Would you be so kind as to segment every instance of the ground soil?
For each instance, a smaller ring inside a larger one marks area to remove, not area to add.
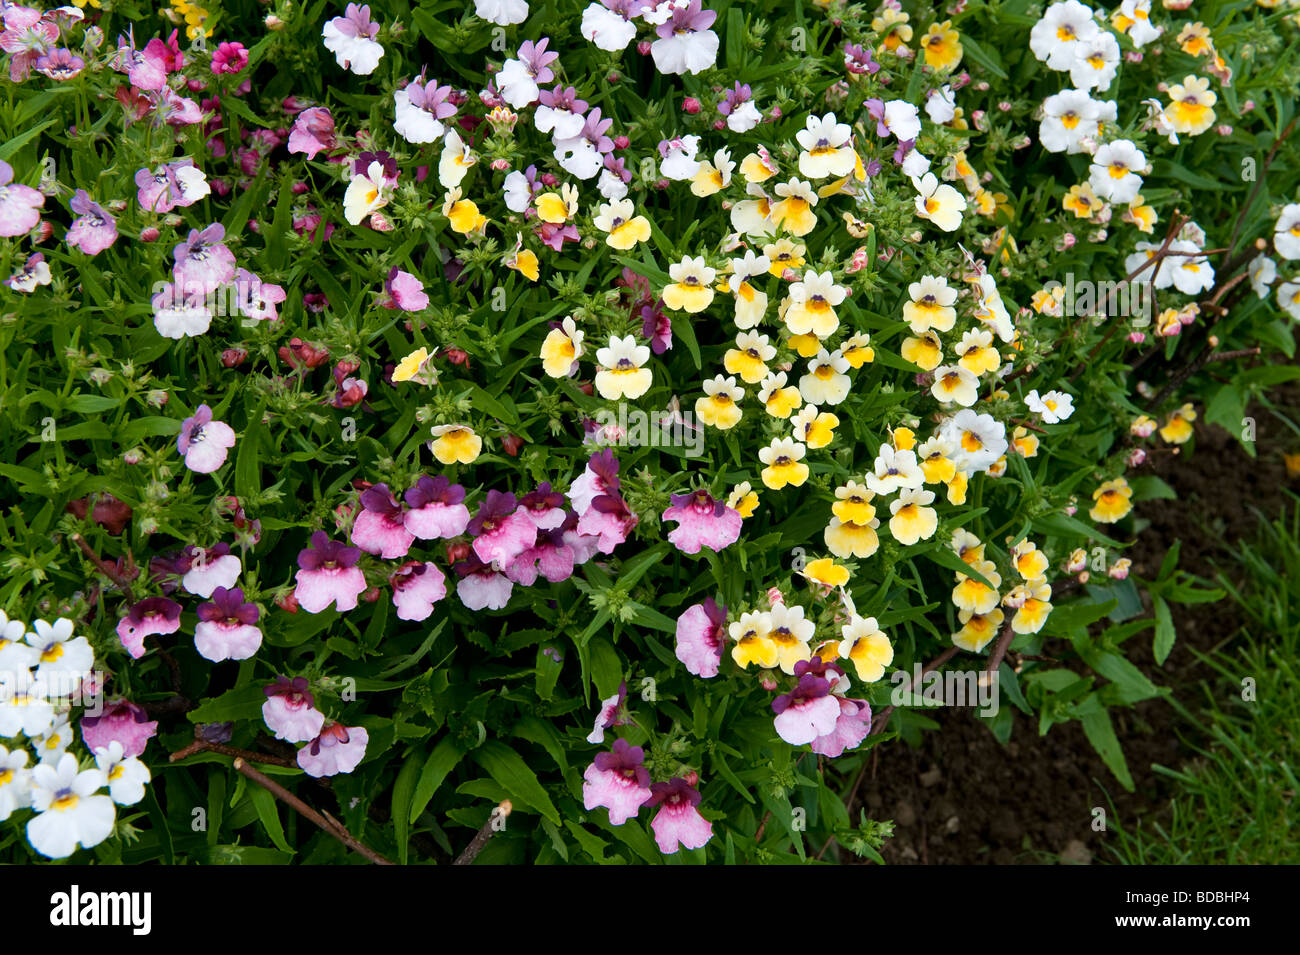
[[[1153,763],[1177,768],[1191,756],[1186,741],[1195,731],[1162,699],[1110,711],[1137,789],[1127,794],[1091,747],[1077,721],[1056,725],[1042,738],[1035,725],[1019,714],[1010,742],[1003,748],[969,710],[937,710],[926,713],[943,727],[925,735],[919,749],[896,742],[882,747],[860,790],[860,802],[872,818],[895,820],[895,835],[881,850],[889,864],[1080,863],[1114,861],[1105,844],[1106,833],[1093,831],[1094,807],[1105,807],[1108,816],[1130,830],[1138,818],[1158,819],[1168,804],[1171,782],[1151,770]],[[1257,510],[1270,518],[1283,513],[1286,487],[1300,493],[1300,480],[1288,479],[1282,453],[1300,451],[1300,440],[1261,408],[1250,409],[1257,422],[1257,459],[1249,458],[1231,434],[1198,421],[1191,455],[1156,454],[1144,473],[1157,473],[1178,493],[1178,500],[1154,500],[1138,505],[1138,515],[1151,522],[1130,552],[1138,576],[1155,576],[1169,546],[1181,539],[1180,567],[1210,579],[1220,570],[1233,575],[1232,547],[1256,536]],[[1178,640],[1163,668],[1154,664],[1149,636],[1134,637],[1131,659],[1158,684],[1172,686],[1178,699],[1193,700],[1198,682],[1209,675],[1191,649],[1203,652],[1231,642],[1241,627],[1233,604],[1226,602],[1210,605],[1172,605]],[[1300,388],[1275,394],[1293,420],[1300,420]]]

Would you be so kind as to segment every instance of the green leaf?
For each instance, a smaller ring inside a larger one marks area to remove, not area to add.
[[[423,812],[447,776],[465,754],[450,737],[444,737],[438,744],[425,762],[413,792],[407,816],[408,822],[413,824]]]
[[[401,865],[407,864],[409,847],[408,843],[411,823],[410,812],[417,780],[417,775],[421,775],[421,766],[417,759],[408,754],[394,784],[391,805],[391,817],[394,822],[398,861]]]
[[[561,822],[559,814],[536,775],[513,749],[498,740],[489,740],[473,752],[472,757],[493,779],[505,789],[510,798],[534,810],[557,825]]]
[[[1154,618],[1156,622],[1153,647],[1156,663],[1163,665],[1173,647],[1176,640],[1176,632],[1173,624],[1171,610],[1165,599],[1158,595],[1153,595]]]
[[[217,722],[225,722],[252,719],[260,720],[262,707],[267,699],[260,683],[230,690],[213,699],[206,701],[187,714],[188,719],[195,724]]]
[[[598,694],[601,699],[609,698],[617,691],[624,678],[624,668],[622,659],[609,640],[603,637],[596,637],[589,644],[590,661],[590,671]]]
[[[277,802],[273,794],[259,785],[250,784],[248,793],[263,826],[276,848],[292,855],[294,851],[287,841],[279,818]]]
[[[1086,736],[1108,767],[1127,791],[1134,792],[1135,786],[1108,713],[1104,708],[1082,717],[1081,722]]]

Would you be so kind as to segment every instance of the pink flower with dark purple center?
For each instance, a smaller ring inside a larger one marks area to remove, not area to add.
[[[774,722],[779,736],[792,745],[804,745],[833,731],[840,716],[839,698],[830,695],[831,684],[828,680],[809,672],[803,672],[795,689],[790,693],[779,696],[772,702],[772,709],[777,715]]]
[[[249,53],[240,42],[221,42],[213,53],[211,68],[213,74],[239,74],[249,63]]]
[[[588,743],[599,744],[604,742],[606,730],[617,726],[628,725],[632,722],[625,707],[627,690],[626,681],[623,681],[615,694],[601,701],[601,706],[595,719],[592,732],[587,737]]]
[[[328,108],[322,107],[313,107],[302,111],[297,116],[289,135],[288,148],[289,153],[304,153],[308,159],[314,159],[317,153],[323,150],[332,150],[338,146],[334,120]]]
[[[707,597],[703,602],[690,607],[677,619],[676,634],[676,655],[690,673],[703,678],[711,678],[717,675],[726,637],[726,607],[720,605],[711,597]]]
[[[417,277],[393,266],[385,283],[387,298],[380,303],[388,308],[410,311],[420,311],[428,307],[430,301],[422,283]]]
[[[276,306],[286,300],[286,292],[282,286],[264,282],[255,274],[240,267],[235,273],[233,306],[235,311],[252,321],[275,320],[279,318]]]
[[[413,488],[406,490],[404,497],[409,509],[405,512],[404,521],[406,529],[417,538],[424,540],[453,538],[463,533],[470,521],[470,513],[464,504],[465,490],[461,485],[451,483],[447,477],[440,475],[434,477],[422,476]]]
[[[175,633],[180,627],[181,604],[164,597],[156,596],[143,599],[130,607],[128,614],[117,623],[116,631],[123,646],[135,660],[144,655],[144,638],[150,635]]]
[[[524,551],[532,547],[536,541],[537,527],[529,516],[519,511],[515,496],[511,493],[490,490],[475,516],[466,528],[469,534],[474,535],[473,548],[476,555],[486,563],[496,562],[503,567],[508,565]]]
[[[690,494],[672,495],[670,507],[663,512],[662,520],[675,522],[679,525],[668,534],[668,540],[684,553],[696,554],[705,546],[717,552],[725,549],[739,538],[743,520],[739,512],[729,507],[722,501],[716,500],[704,489]]]
[[[539,573],[552,583],[560,582],[571,577],[576,563],[585,562],[586,557],[579,561],[579,552],[575,547],[577,515],[570,512],[559,527],[539,531],[534,546],[522,552],[504,571],[511,580],[525,586],[533,586]]]
[[[236,440],[235,432],[225,423],[213,420],[211,407],[202,403],[195,411],[194,415],[184,419],[177,441],[178,452],[184,456],[187,468],[198,473],[211,473],[223,465]]]
[[[176,245],[173,252],[175,260],[173,271],[176,284],[187,291],[200,290],[206,294],[215,291],[232,280],[235,272],[235,256],[223,243],[225,232],[223,224],[215,223],[202,230],[191,229],[186,240]]]
[[[368,740],[368,731],[362,727],[345,727],[339,723],[331,723],[322,729],[317,737],[297,752],[297,764],[312,777],[320,777],[352,772],[365,756]]]
[[[565,499],[563,494],[553,491],[549,482],[541,482],[536,490],[519,499],[520,512],[528,516],[540,530],[550,530],[559,527],[566,520]]]
[[[254,655],[261,645],[263,638],[261,630],[255,625],[261,613],[254,604],[245,602],[243,589],[218,587],[212,593],[212,602],[200,605],[197,609],[198,623],[195,630],[195,646],[200,655],[211,662],[246,659]]]
[[[840,713],[833,730],[829,733],[814,739],[811,744],[812,752],[831,758],[837,758],[847,750],[856,749],[870,734],[872,722],[872,713],[867,700],[851,699],[835,696],[840,708]]]
[[[513,582],[505,575],[471,553],[467,559],[456,563],[452,568],[459,578],[456,587],[457,595],[467,609],[475,611],[486,609],[499,610],[508,605],[513,589]]]
[[[701,848],[709,842],[713,834],[711,823],[699,813],[697,807],[701,800],[700,793],[683,778],[677,777],[670,781],[651,784],[651,797],[645,803],[646,807],[661,806],[651,822],[657,845],[664,854],[675,854],[681,846],[691,850]]]
[[[86,748],[92,752],[100,748],[107,748],[112,742],[117,742],[123,746],[124,758],[138,757],[145,752],[148,741],[156,735],[158,723],[149,719],[143,708],[129,701],[123,699],[106,703],[100,716],[84,716],[80,722],[81,735]]]
[[[620,487],[620,481],[618,476],[619,462],[609,448],[592,455],[582,475],[575,479],[567,493],[570,500],[579,516],[587,511],[596,497],[606,494],[617,493]]]
[[[361,548],[330,540],[324,531],[315,531],[311,537],[311,547],[299,551],[295,593],[300,607],[310,613],[320,613],[333,604],[340,613],[356,609],[359,595],[367,589],[364,573],[356,566],[360,559]]]
[[[29,186],[13,182],[13,168],[6,162],[0,159],[0,237],[14,237],[24,235],[35,228],[40,219],[40,210],[43,206],[45,199],[44,195],[36,189]]]
[[[72,224],[64,240],[71,246],[77,248],[86,255],[93,256],[109,247],[116,241],[118,234],[114,219],[100,206],[92,201],[88,193],[83,189],[78,189],[70,202],[71,210],[79,216]]]
[[[619,545],[626,541],[628,535],[638,522],[636,515],[631,512],[623,498],[616,494],[606,494],[595,498],[579,519],[577,527],[578,533],[598,538],[596,546],[600,553],[609,554]]]
[[[398,619],[420,621],[427,619],[432,613],[434,604],[444,598],[447,592],[445,574],[433,563],[408,561],[389,579],[393,589],[393,599]]]
[[[583,796],[585,809],[589,811],[602,806],[609,810],[609,817],[611,825],[621,825],[638,814],[639,809],[651,796],[649,772],[644,768],[644,752],[641,747],[631,746],[623,739],[615,741],[611,752],[598,754],[584,773]]]
[[[351,534],[352,543],[368,553],[375,554],[385,559],[392,559],[405,556],[413,543],[414,535],[405,527],[403,509],[393,496],[386,484],[377,484],[363,491],[360,496],[361,511],[356,517]]]
[[[652,303],[639,306],[639,312],[642,319],[642,336],[649,339],[651,349],[654,354],[662,354],[672,347],[673,340],[671,318],[662,310],[660,301],[656,300]]]
[[[184,551],[186,566],[181,582],[185,590],[192,594],[206,598],[211,597],[218,588],[232,588],[243,570],[240,558],[232,554],[230,546],[222,541],[208,548],[187,546]]]
[[[292,742],[303,742],[311,740],[320,733],[324,724],[324,715],[315,708],[313,696],[309,690],[309,682],[305,677],[287,678],[282,676],[276,678],[276,683],[266,686],[264,692],[267,698],[262,707],[262,713],[266,726],[274,733],[276,738]]]

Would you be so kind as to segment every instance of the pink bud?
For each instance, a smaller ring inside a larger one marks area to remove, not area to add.
[[[687,113],[693,115],[698,114],[701,109],[701,103],[697,98],[687,96],[682,103],[682,110]]]
[[[1130,342],[1136,344],[1142,344],[1145,340],[1145,333],[1138,331],[1133,331],[1127,337]]]
[[[504,171],[510,169],[510,164],[508,160],[504,158],[498,158],[493,160],[492,159],[491,168],[495,171]]]
[[[141,242],[151,243],[157,240],[160,234],[159,230],[155,227],[149,226],[141,230],[140,237]]]
[[[1147,456],[1146,450],[1142,448],[1135,448],[1129,454],[1127,459],[1128,467],[1132,468],[1136,468],[1145,463]]]
[[[628,148],[630,144],[630,139],[625,135],[621,135],[614,138],[614,145],[616,149],[621,150]]]
[[[651,49],[651,42],[642,40],[637,44],[637,51],[639,55],[644,56],[650,55]]]

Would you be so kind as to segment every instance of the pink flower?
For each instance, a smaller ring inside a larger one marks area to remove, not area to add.
[[[559,527],[566,520],[565,499],[564,495],[553,491],[549,482],[541,482],[537,490],[526,495],[519,500],[519,512],[528,516],[539,530],[550,530]]]
[[[467,525],[467,531],[475,537],[473,543],[474,553],[485,563],[497,562],[502,566],[506,566],[536,542],[537,527],[527,515],[519,512],[514,494],[490,490],[474,519]]]
[[[738,511],[715,499],[707,491],[701,490],[692,494],[672,495],[670,507],[663,512],[662,520],[678,522],[678,527],[668,534],[668,540],[684,553],[695,554],[706,546],[715,551],[721,551],[739,538],[743,520]]]
[[[251,657],[261,646],[263,635],[260,629],[255,625],[261,613],[255,605],[245,602],[243,589],[216,587],[212,602],[200,605],[197,609],[198,623],[195,630],[195,646],[200,655],[209,661],[242,660]]]
[[[25,235],[35,227],[40,219],[40,210],[43,206],[45,199],[44,195],[33,187],[13,182],[13,168],[6,162],[0,159],[0,237],[13,237]]]
[[[854,749],[862,743],[871,732],[872,714],[867,700],[852,700],[837,696],[833,696],[839,703],[840,712],[832,731],[813,740],[811,744],[812,752],[832,758],[838,758],[844,751]]]
[[[206,404],[201,404],[196,410],[194,415],[185,419],[177,439],[177,451],[184,456],[187,468],[198,473],[212,473],[224,464],[230,448],[234,446],[236,439],[235,432],[225,423],[213,420],[211,408]]]
[[[701,848],[709,842],[713,834],[711,823],[702,816],[696,808],[701,800],[700,793],[683,778],[677,777],[669,781],[651,784],[651,797],[644,805],[661,807],[651,822],[657,845],[664,854],[675,854],[680,846],[690,849]]]
[[[567,492],[575,510],[581,516],[589,509],[593,500],[600,495],[617,492],[620,486],[620,481],[618,475],[619,463],[609,448],[592,455],[582,475],[575,479]]]
[[[116,241],[118,234],[114,219],[101,207],[90,199],[89,194],[83,189],[78,189],[70,202],[70,207],[79,217],[72,224],[65,238],[68,245],[78,249],[87,255],[93,256],[109,247]]]
[[[113,742],[118,742],[123,748],[124,758],[138,757],[145,751],[147,744],[157,733],[157,721],[151,721],[143,708],[126,700],[118,700],[106,704],[100,716],[84,716],[79,723],[83,742],[91,753],[100,748],[106,748]]]
[[[235,311],[254,321],[271,320],[278,320],[278,312],[276,306],[286,301],[286,293],[282,286],[264,282],[255,274],[241,268],[235,271],[233,307]]]
[[[627,539],[628,535],[639,519],[629,510],[622,496],[605,494],[595,498],[579,519],[577,529],[579,534],[597,537],[596,546],[600,553],[608,554]]]
[[[626,725],[631,721],[624,716],[626,696],[626,681],[620,684],[618,692],[601,702],[601,707],[596,717],[592,731],[587,738],[588,743],[599,744],[604,743],[605,731],[615,726]]]
[[[308,680],[303,677],[290,678],[278,677],[276,683],[265,687],[264,692],[267,698],[262,707],[262,713],[265,724],[274,733],[276,738],[292,742],[304,742],[312,739],[320,733],[324,724],[324,716],[314,706],[314,698],[308,688]]]
[[[189,292],[197,290],[205,294],[213,292],[231,281],[235,273],[235,259],[233,254],[223,243],[225,232],[223,224],[215,223],[202,230],[191,229],[186,241],[175,245],[173,253],[175,261],[173,273],[176,284]]]
[[[678,618],[676,630],[676,656],[693,675],[705,678],[712,678],[718,674],[726,633],[726,608],[718,605],[712,597],[708,597],[701,603],[691,606]]]
[[[232,588],[243,570],[240,559],[231,553],[230,546],[222,541],[209,548],[186,547],[184,553],[185,569],[181,584],[187,592],[206,598],[211,597],[217,588]]]
[[[456,588],[458,597],[466,608],[475,611],[486,609],[499,610],[508,605],[513,589],[513,582],[505,575],[482,561],[473,553],[468,558],[453,565],[453,569],[459,578]]]
[[[589,550],[582,545],[580,535],[576,534],[577,516],[570,512],[560,526],[549,530],[539,530],[534,546],[522,552],[505,570],[506,574],[512,581],[531,587],[535,582],[539,573],[549,581],[554,583],[566,580],[572,575],[575,565],[590,558]]]
[[[368,740],[367,730],[362,727],[346,727],[338,723],[332,723],[322,729],[317,737],[297,752],[297,764],[312,777],[320,777],[352,772],[365,756]]]
[[[638,814],[639,809],[651,796],[649,772],[643,766],[644,752],[641,747],[630,746],[624,739],[615,740],[612,752],[598,754],[584,773],[583,796],[585,809],[590,811],[598,807],[607,807],[611,825],[621,825]]]
[[[465,491],[461,485],[453,484],[443,474],[432,478],[423,475],[413,488],[408,489],[404,495],[408,508],[403,517],[406,529],[417,538],[424,540],[453,538],[464,532],[470,520],[469,511],[463,503]]]
[[[417,277],[393,266],[385,283],[388,299],[382,303],[385,307],[413,311],[420,311],[428,307],[430,301],[422,283]]]
[[[311,538],[311,547],[300,551],[298,558],[299,569],[296,574],[295,593],[300,607],[310,613],[320,613],[333,604],[340,613],[356,609],[359,595],[367,589],[364,573],[356,566],[360,559],[361,549],[355,546],[350,547],[330,540],[324,531],[315,531]]]
[[[338,144],[335,129],[335,124],[329,109],[322,107],[314,107],[302,111],[297,115],[288,140],[288,152],[293,153],[305,153],[308,159],[314,159],[318,151],[335,149]]]
[[[181,605],[167,598],[155,596],[143,599],[130,607],[128,614],[117,623],[116,631],[123,646],[134,660],[144,655],[144,638],[150,635],[174,633],[180,628]]]
[[[221,42],[213,54],[211,68],[212,74],[236,74],[240,72],[248,65],[249,59],[248,52],[240,42]]]
[[[363,509],[356,518],[351,533],[352,542],[368,553],[375,554],[385,559],[405,557],[414,540],[414,535],[405,527],[403,509],[394,498],[386,484],[377,484],[360,493],[360,502]]]
[[[795,689],[790,693],[779,696],[772,703],[773,710],[777,715],[774,722],[779,736],[792,745],[805,745],[834,731],[841,712],[838,698],[831,696],[829,681],[810,672],[803,672]]]
[[[405,563],[391,579],[394,604],[397,608],[397,618],[405,620],[423,621],[431,615],[434,604],[445,597],[447,592],[445,576],[439,568],[432,563],[412,561]]]

